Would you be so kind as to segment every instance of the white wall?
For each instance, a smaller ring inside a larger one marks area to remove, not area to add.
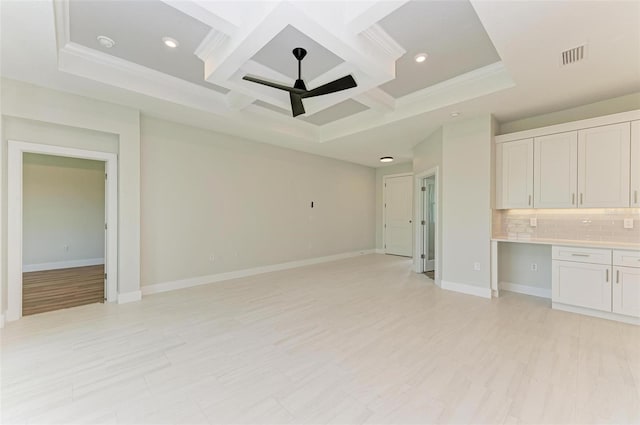
[[[70,267],[81,264],[87,260],[94,264],[101,264],[104,258],[105,186],[104,180],[105,162],[73,158],[25,153],[23,165],[23,270],[27,270]]]
[[[538,115],[508,122],[501,123],[499,134],[505,134],[573,121],[591,118],[628,111],[640,109],[640,92],[630,94],[576,107],[554,112]]]
[[[490,249],[491,227],[492,142],[493,120],[489,115],[448,124],[443,127],[442,156],[442,221],[443,269],[442,280],[455,284],[469,285],[482,288],[482,293],[490,291]],[[475,262],[480,264],[480,270],[476,272],[473,268]]]
[[[526,286],[543,289],[551,291],[551,281],[552,277],[551,246],[547,245],[516,243],[498,243],[498,257],[499,261],[498,268],[498,279],[500,283],[506,283]],[[531,271],[531,264],[537,264],[537,271]]]
[[[140,136],[139,111],[126,107],[2,78],[1,105],[2,120],[0,157],[1,195],[0,216],[2,222],[0,237],[1,246],[0,277],[2,313],[6,310],[7,278],[7,183],[7,139],[108,152],[117,152],[119,173],[118,190],[118,217],[119,233],[118,256],[118,294],[130,294],[128,299],[132,300],[139,296],[140,272]]]
[[[410,173],[414,170],[411,163],[403,163],[401,164],[394,164],[381,167],[375,169],[376,190],[375,197],[376,195],[375,206],[375,248],[379,250],[384,249],[383,244],[383,180],[384,176],[395,174]]]
[[[305,259],[374,248],[375,200],[375,171],[371,168],[245,140],[209,131],[143,116],[141,123],[142,159],[142,285],[149,285]]]

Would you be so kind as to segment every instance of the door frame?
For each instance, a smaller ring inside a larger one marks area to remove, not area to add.
[[[382,204],[382,247],[383,245],[382,251],[386,254],[386,201],[387,194],[386,193],[386,183],[388,178],[394,178],[408,176],[413,176],[413,173],[410,172],[406,173],[391,174],[383,176],[383,184],[382,191],[383,189]],[[415,203],[415,198],[411,201]],[[413,221],[415,224],[415,216]],[[416,257],[413,254],[412,257]]]
[[[435,224],[434,229],[434,280],[438,286],[441,279],[440,261],[440,248],[439,213],[440,201],[439,182],[440,178],[439,173],[439,167],[437,166],[423,172],[416,174],[414,179],[415,185],[414,199],[421,199],[421,195],[422,179],[429,177],[434,176],[434,196],[435,200],[434,217]],[[424,202],[414,202],[414,239],[415,243],[414,252],[414,272],[419,273],[424,273],[424,263],[420,255],[426,249],[426,243],[420,221],[425,207]]]
[[[117,179],[118,175],[117,155],[113,153],[94,151],[28,142],[9,140],[7,161],[8,165],[8,236],[7,268],[8,278],[8,284],[6,321],[19,320],[22,316],[22,260],[23,238],[23,156],[24,152],[40,154],[96,160],[105,162],[106,184],[105,196],[106,208],[105,220],[108,224],[105,236],[107,245],[105,256],[106,290],[105,296],[108,302],[116,301],[118,286],[118,183]]]

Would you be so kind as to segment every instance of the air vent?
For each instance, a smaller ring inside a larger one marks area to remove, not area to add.
[[[584,60],[586,57],[586,45],[584,44],[579,46],[566,50],[561,53],[561,63],[563,66],[575,63]]]

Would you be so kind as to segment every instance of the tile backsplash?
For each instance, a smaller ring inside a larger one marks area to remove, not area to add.
[[[539,209],[517,210],[493,210],[493,237],[557,239],[564,240],[640,243],[640,208],[621,208],[617,209]],[[624,219],[633,219],[633,229],[624,229]],[[537,222],[535,227],[530,225],[530,218],[535,218]]]

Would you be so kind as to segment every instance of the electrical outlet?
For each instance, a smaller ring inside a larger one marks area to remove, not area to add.
[[[215,260],[215,255],[213,254],[212,253],[209,257],[209,261],[212,262],[216,261]]]
[[[474,262],[473,266],[473,270],[475,271],[479,271],[481,270],[481,266],[480,262]]]
[[[531,263],[530,267],[531,271],[537,272],[538,270],[538,265],[535,263]]]
[[[627,229],[633,229],[633,218],[625,218],[624,221],[624,228]]]
[[[531,217],[530,220],[530,227],[537,227],[537,218],[535,217]]]

